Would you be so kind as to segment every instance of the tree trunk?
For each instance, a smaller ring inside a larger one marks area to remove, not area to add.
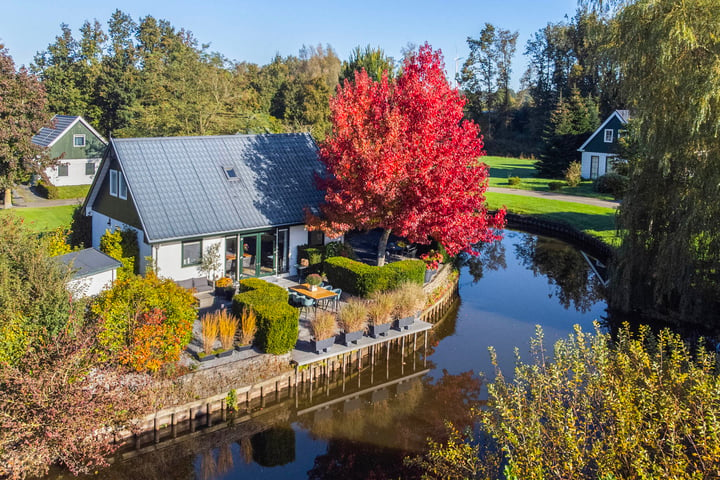
[[[387,244],[391,231],[390,229],[385,229],[381,235],[378,247],[377,258],[377,266],[383,266],[385,262],[385,255]]]
[[[4,209],[7,209],[12,208],[12,191],[10,187],[6,187],[8,188],[5,188],[4,203]]]

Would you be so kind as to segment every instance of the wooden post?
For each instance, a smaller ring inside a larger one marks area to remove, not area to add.
[[[389,342],[385,345],[387,345],[386,352],[386,379],[389,379],[389,360],[391,343]]]
[[[175,412],[173,412],[171,416],[171,430],[172,438],[176,438],[177,436],[177,417]]]
[[[427,348],[428,332],[429,331],[425,330],[424,341],[424,347],[423,362],[423,366],[426,367],[427,363]]]
[[[413,356],[412,354],[413,362],[413,371],[417,370],[416,369],[416,365],[417,347],[417,332],[414,333],[413,346]]]
[[[207,419],[206,420],[206,426],[209,427],[212,425],[211,414],[211,405],[208,401],[208,403],[206,403],[206,415]]]
[[[156,415],[154,418],[154,424],[153,428],[154,432],[154,441],[156,444],[160,442],[160,437],[158,429],[158,420]]]
[[[192,408],[190,408],[188,417],[189,419],[190,429],[191,433],[195,432],[196,427],[193,415]]]
[[[405,354],[405,336],[402,336],[401,349],[401,375],[404,375]]]
[[[342,388],[343,394],[345,391],[346,369],[346,365],[347,361],[345,353],[343,353],[342,358]]]

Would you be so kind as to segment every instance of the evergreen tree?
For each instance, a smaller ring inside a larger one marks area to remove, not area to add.
[[[375,81],[379,81],[384,73],[393,78],[395,69],[393,59],[386,56],[384,51],[380,47],[374,48],[368,45],[363,49],[359,46],[355,47],[351,53],[350,58],[344,62],[340,76],[341,83],[346,79],[352,81],[354,80],[354,72],[361,69],[365,69],[369,76]]]
[[[587,138],[598,126],[598,119],[597,110],[591,99],[585,99],[580,96],[579,90],[573,89],[568,100],[560,99],[552,113],[543,137],[544,143],[540,160],[535,164],[539,174],[546,177],[561,177],[572,161],[579,161],[579,154],[577,150]]]

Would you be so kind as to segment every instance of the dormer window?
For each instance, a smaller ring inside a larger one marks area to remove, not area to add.
[[[604,142],[607,143],[612,143],[614,138],[614,130],[612,129],[605,129],[604,132]]]
[[[223,167],[223,170],[228,180],[232,181],[236,181],[240,179],[239,178],[237,172],[234,167]]]

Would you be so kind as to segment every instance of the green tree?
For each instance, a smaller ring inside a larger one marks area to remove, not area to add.
[[[626,312],[635,311],[680,322],[696,322],[716,328],[720,325],[720,225],[717,221],[720,216],[720,144],[718,140],[720,107],[720,0],[694,0],[683,2],[667,0],[638,0],[623,3],[613,20],[616,55],[622,67],[624,90],[631,103],[637,156],[630,163],[630,186],[620,207],[619,222],[624,239],[612,268],[610,306]]]
[[[393,59],[387,56],[383,50],[379,47],[374,48],[369,45],[363,48],[356,46],[351,53],[349,59],[343,62],[340,78],[341,83],[345,80],[354,81],[354,71],[364,69],[372,79],[379,82],[384,72],[391,78],[393,77],[395,68]]]
[[[16,71],[14,63],[6,48],[0,43],[0,117],[0,185],[4,190],[4,209],[12,208],[12,189],[18,182],[27,181],[33,173],[43,174],[45,169],[54,163],[44,150],[31,142],[32,137],[44,126],[49,124],[50,118],[47,113],[45,91],[41,83],[23,67]]]
[[[543,137],[544,144],[540,159],[535,165],[540,175],[553,178],[561,177],[573,161],[577,161],[579,156],[577,149],[598,126],[598,118],[597,111],[591,99],[581,97],[578,89],[573,89],[568,100],[561,98],[551,116]]]
[[[16,363],[32,346],[50,342],[67,327],[71,310],[71,299],[66,287],[70,274],[48,255],[44,244],[23,225],[23,220],[13,215],[2,215],[0,219],[0,229],[3,233],[3,240],[0,244],[0,362]]]

